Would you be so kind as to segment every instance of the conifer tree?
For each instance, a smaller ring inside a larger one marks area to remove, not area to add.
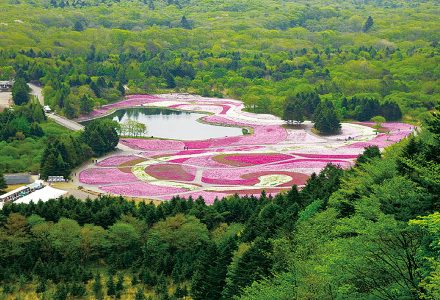
[[[374,23],[372,18],[373,17],[369,16],[364,24],[363,28],[363,32],[366,33],[370,30]]]
[[[0,194],[3,194],[5,189],[6,189],[8,185],[7,184],[5,179],[2,173],[0,173]]]

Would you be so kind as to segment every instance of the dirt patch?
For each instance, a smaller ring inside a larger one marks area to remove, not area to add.
[[[0,111],[8,107],[12,104],[12,96],[11,92],[0,92]]]

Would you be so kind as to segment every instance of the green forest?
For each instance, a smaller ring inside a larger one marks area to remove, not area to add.
[[[260,197],[228,197],[207,207],[202,198],[188,199],[174,198],[157,206],[152,203],[128,201],[121,197],[104,196],[100,199],[81,201],[72,196],[43,203],[6,205],[0,212],[0,276],[2,299],[21,299],[25,295],[40,299],[251,299],[437,299],[440,292],[439,219],[440,171],[440,114],[436,112],[423,131],[388,148],[381,154],[377,148],[368,148],[358,159],[354,167],[346,170],[330,165],[309,179],[305,187],[299,190],[295,186],[288,192],[273,196],[262,193]]]
[[[98,106],[120,99],[126,92],[131,93],[158,93],[166,91],[185,91],[206,96],[229,97],[243,100],[250,111],[272,113],[282,117],[285,107],[285,99],[301,93],[316,93],[333,103],[340,117],[356,120],[364,107],[360,104],[348,109],[342,105],[344,100],[358,102],[373,100],[380,105],[398,105],[405,120],[416,121],[427,117],[429,112],[439,101],[439,60],[440,14],[439,1],[357,0],[328,1],[320,0],[307,1],[237,0],[210,1],[192,0],[97,1],[91,0],[35,0],[29,1],[9,0],[0,4],[2,19],[0,26],[0,79],[11,79],[16,72],[22,72],[27,80],[43,84],[46,104],[70,118],[89,113],[91,105]]]

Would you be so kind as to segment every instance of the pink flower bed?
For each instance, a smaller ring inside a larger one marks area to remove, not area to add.
[[[202,176],[202,182],[211,184],[242,185],[253,185],[258,183],[258,179],[252,178],[247,178],[246,175],[261,172],[272,172],[272,174],[279,174],[278,171],[288,171],[302,173],[309,175],[310,174],[325,167],[329,163],[345,168],[351,167],[353,165],[350,161],[338,160],[312,159],[299,159],[276,163],[272,165],[248,167],[246,168],[242,168],[224,169],[226,168],[210,169],[204,170]],[[304,170],[309,170],[309,172],[304,172]]]
[[[284,154],[276,154],[270,153],[268,154],[249,154],[229,155],[224,157],[225,160],[233,161],[243,163],[250,165],[254,165],[272,163],[272,162],[281,161],[285,160],[292,159],[292,156]]]
[[[202,141],[185,141],[184,143],[186,147],[188,147],[189,150],[198,149],[203,149],[210,148],[212,144],[212,140],[204,140]]]
[[[217,152],[225,152],[230,151],[237,152],[246,151],[250,151],[265,148],[262,146],[245,146],[241,147],[232,147],[218,148],[214,150]]]
[[[128,182],[132,182],[139,181],[139,179],[131,173],[127,173],[123,172],[116,168],[90,168],[83,171],[79,173],[79,180],[81,183],[93,185],[102,184],[121,183]]]
[[[120,165],[121,164],[134,160],[139,159],[140,157],[133,155],[128,155],[126,156],[113,156],[105,159],[96,164],[97,166],[102,167],[115,167]]]
[[[392,131],[403,131],[412,130],[415,128],[419,129],[419,127],[413,125],[402,123],[392,122],[388,122],[390,123],[382,123],[381,126],[386,129]],[[354,122],[354,124],[357,124],[365,126],[372,127],[376,125],[376,123],[372,122]]]
[[[354,143],[350,145],[344,146],[342,147],[351,148],[363,148],[371,146],[377,146],[382,149],[393,144],[410,135],[412,133],[409,131],[402,131],[398,132],[395,132],[391,134],[385,134],[379,135],[375,138],[369,141],[365,142],[360,142]]]
[[[202,156],[192,157],[186,160],[184,164],[206,168],[232,168],[233,166],[223,164],[223,163],[213,160],[213,155],[205,155],[207,156]]]
[[[145,95],[144,97],[134,98],[136,97],[130,98],[129,96],[129,100],[126,100],[119,102],[111,104],[105,105],[100,108],[94,110],[88,115],[82,116],[74,120],[81,120],[86,119],[93,118],[106,113],[110,111],[112,109],[124,107],[128,107],[137,106],[148,103],[152,103],[160,101],[160,98]]]
[[[193,167],[185,165],[171,164],[156,164],[154,165],[150,165],[145,168],[145,172],[150,175],[160,180],[171,180],[190,181],[194,180],[197,169]]]
[[[308,158],[328,159],[354,159],[358,157],[358,155],[332,155],[314,154],[307,154],[297,153],[293,153],[291,154],[295,155]]]
[[[120,139],[120,143],[137,150],[175,150],[184,149],[185,144],[181,141],[170,140],[148,139],[140,139],[128,138]]]
[[[99,187],[101,190],[115,194],[131,196],[153,196],[160,195],[175,194],[184,193],[189,190],[179,188],[159,186],[143,182],[138,182],[138,183],[101,186]]]

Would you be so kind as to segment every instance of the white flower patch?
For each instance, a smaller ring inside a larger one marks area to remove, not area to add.
[[[155,180],[157,179],[153,177],[145,172],[145,166],[134,166],[136,167],[132,167],[131,171],[137,178],[143,181],[148,181]]]
[[[142,106],[155,107],[168,107],[170,106],[182,104],[182,102],[178,101],[159,101],[161,102],[148,103],[142,104]]]
[[[281,125],[285,123],[284,121],[278,118],[274,119],[268,119],[263,117],[266,115],[262,115],[254,114],[250,115],[250,113],[245,115],[240,111],[238,112],[234,109],[229,109],[226,113],[227,118],[231,120],[241,122],[246,121],[245,123],[251,124],[266,125]]]
[[[139,179],[143,181],[149,181],[156,180],[156,178],[150,175],[145,172],[145,168],[150,165],[156,164],[160,163],[152,160],[148,160],[137,164],[131,168],[132,173]]]
[[[216,192],[227,191],[244,190],[255,190],[255,186],[213,186],[206,189],[204,190],[207,191],[218,191]]]
[[[155,182],[150,182],[150,184],[165,187],[169,187],[186,189],[192,191],[201,189],[199,186],[191,184],[177,182],[167,181],[153,181]]]
[[[289,182],[293,179],[289,176],[287,175],[279,174],[275,174],[273,175],[264,175],[257,178],[261,181],[259,183],[255,184],[255,186],[260,187],[269,187],[267,186],[273,187]]]

